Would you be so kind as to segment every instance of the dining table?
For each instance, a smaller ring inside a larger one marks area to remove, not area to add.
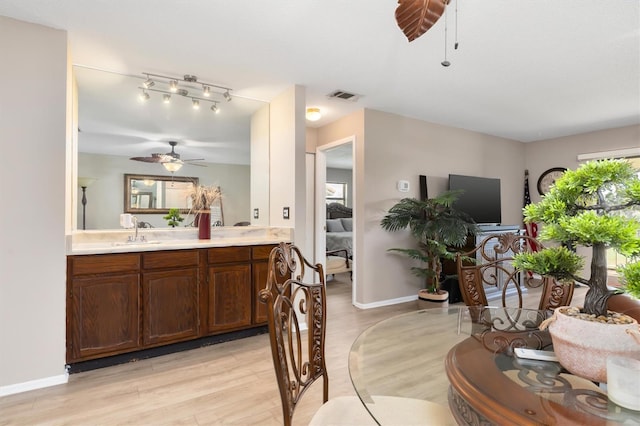
[[[640,412],[620,407],[607,398],[606,385],[592,382],[569,373],[558,362],[523,359],[514,354],[514,348],[522,347],[548,351],[552,350],[552,341],[548,331],[539,328],[541,322],[550,316],[551,312],[531,309],[496,307],[473,307],[449,305],[397,315],[377,323],[365,330],[354,342],[349,352],[349,373],[357,395],[377,424],[397,424],[411,417],[411,413],[403,412],[387,403],[392,398],[401,398],[411,401],[426,401],[448,407],[454,424],[471,425],[606,425],[619,424],[640,425]],[[434,424],[427,418],[416,418],[411,424]]]

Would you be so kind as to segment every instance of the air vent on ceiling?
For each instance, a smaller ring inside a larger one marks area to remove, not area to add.
[[[362,96],[360,95],[359,95],[340,90],[336,90],[334,91],[327,96],[330,98],[337,99],[346,101],[355,102]]]

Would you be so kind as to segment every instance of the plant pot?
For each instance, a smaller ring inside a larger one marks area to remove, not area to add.
[[[428,303],[427,307],[444,307],[448,306],[449,294],[446,290],[440,290],[436,293],[429,292],[425,289],[423,289],[418,292],[419,301]]]
[[[632,324],[610,324],[585,320],[565,314],[568,307],[559,307],[554,310],[554,316],[548,320],[548,327],[552,340],[554,351],[561,365],[573,374],[595,382],[606,383],[607,379],[606,368],[607,358],[611,356],[620,356],[632,358],[640,358],[640,332],[638,322],[634,319]]]

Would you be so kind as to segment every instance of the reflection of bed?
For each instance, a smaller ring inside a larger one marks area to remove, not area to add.
[[[331,203],[327,205],[327,218],[326,247],[326,251],[332,251],[346,249],[349,257],[352,258],[353,240],[353,234],[352,209],[337,203]]]

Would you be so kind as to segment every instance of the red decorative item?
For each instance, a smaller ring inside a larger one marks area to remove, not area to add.
[[[210,211],[206,211],[204,212],[202,211],[198,213],[198,235],[199,239],[210,239],[211,235],[211,224]]]

